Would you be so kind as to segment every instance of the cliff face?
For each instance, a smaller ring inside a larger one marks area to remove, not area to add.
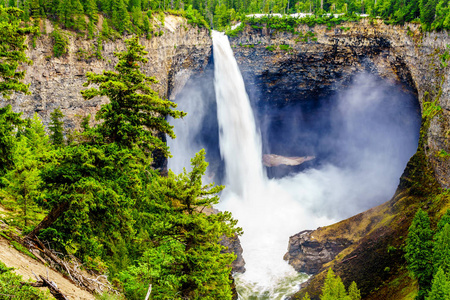
[[[230,39],[250,96],[257,105],[270,105],[280,107],[290,102],[300,102],[306,99],[317,99],[331,94],[346,87],[354,75],[363,71],[379,76],[393,83],[401,85],[402,89],[416,96],[423,110],[424,102],[433,101],[437,99],[442,111],[438,117],[433,118],[427,128],[426,141],[427,157],[431,162],[438,180],[443,187],[450,187],[450,160],[436,154],[441,150],[450,151],[448,137],[450,114],[450,88],[449,67],[443,67],[440,58],[450,44],[450,36],[446,33],[432,33],[422,34],[417,26],[411,24],[403,26],[389,26],[376,21],[372,24],[365,20],[358,23],[348,23],[332,28],[320,25],[311,28],[305,24],[296,28],[302,35],[280,32],[264,27],[256,29],[248,26],[236,37]]]
[[[45,29],[47,33],[37,38],[34,48],[30,40],[27,54],[34,62],[32,66],[25,66],[26,74],[25,83],[30,83],[31,95],[14,95],[8,103],[12,105],[14,111],[22,111],[26,117],[32,116],[36,111],[47,125],[50,113],[59,106],[66,117],[64,119],[66,127],[72,129],[76,128],[83,117],[91,114],[92,120],[97,110],[106,99],[93,99],[89,101],[84,101],[81,96],[82,85],[86,80],[85,75],[87,71],[100,73],[104,70],[113,70],[117,60],[113,53],[117,51],[123,51],[126,47],[124,41],[127,37],[113,41],[103,41],[102,59],[97,59],[94,55],[97,48],[97,40],[88,40],[71,32],[67,33],[69,40],[68,53],[58,58],[53,57],[52,49],[53,45],[50,34],[53,30],[51,23],[47,21],[41,23],[41,29]],[[181,89],[192,74],[201,72],[206,65],[211,54],[211,39],[207,29],[200,29],[187,24],[187,21],[180,17],[168,15],[160,30],[164,32],[161,36],[154,37],[149,40],[142,38],[141,42],[148,53],[148,63],[142,67],[142,71],[149,76],[153,76],[160,82],[152,87],[159,92],[160,96],[173,99]]]
[[[324,270],[331,266],[336,273],[341,276],[346,286],[355,280],[365,299],[401,299],[414,292],[416,285],[408,276],[402,250],[409,225],[416,211],[420,207],[427,210],[432,217],[441,215],[449,204],[445,197],[435,203],[432,199],[440,187],[450,188],[450,158],[438,154],[442,150],[449,152],[450,92],[449,66],[441,60],[445,51],[449,51],[450,37],[448,33],[421,33],[416,25],[388,26],[380,23],[371,24],[363,20],[360,24],[348,23],[331,29],[324,26],[309,27],[305,25],[297,28],[301,36],[249,25],[231,41],[251,98],[255,106],[282,107],[293,102],[312,101],[329,95],[348,86],[354,76],[363,71],[385,79],[397,85],[417,99],[423,115],[429,115],[430,107],[437,108],[439,112],[422,124],[419,151],[411,160],[401,179],[401,183],[394,197],[384,204],[333,225],[311,231],[301,232],[291,237],[285,259],[299,271],[317,275],[313,276],[299,293],[291,298],[301,299],[306,291],[314,299],[318,299],[325,275]]]

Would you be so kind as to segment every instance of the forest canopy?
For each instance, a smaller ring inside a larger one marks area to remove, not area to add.
[[[450,29],[450,0],[413,0],[409,1],[401,0],[227,0],[223,1],[215,0],[73,0],[0,0],[0,5],[19,8],[23,10],[22,19],[26,21],[31,19],[46,18],[58,23],[60,27],[88,33],[92,38],[96,33],[96,27],[99,21],[99,14],[106,18],[108,22],[103,22],[101,32],[114,35],[114,32],[121,34],[125,32],[151,36],[157,32],[157,23],[164,23],[164,16],[159,12],[168,12],[184,16],[189,22],[202,27],[209,27],[217,29],[222,29],[230,25],[233,21],[244,19],[246,15],[258,13],[279,13],[283,14],[304,13],[310,13],[316,18],[321,18],[330,14],[335,14],[346,17],[363,15],[372,18],[380,18],[391,24],[402,24],[406,22],[420,22],[425,30],[437,30]]]
[[[115,54],[119,61],[113,71],[86,74],[86,88],[81,92],[85,100],[104,95],[109,98],[109,103],[103,105],[96,114],[97,124],[91,128],[87,119],[83,121],[81,131],[72,132],[70,140],[64,137],[63,114],[59,108],[54,110],[47,130],[37,115],[30,119],[23,119],[21,113],[13,112],[10,105],[0,108],[0,203],[7,218],[2,218],[10,227],[19,229],[27,245],[43,245],[41,240],[59,254],[79,258],[86,269],[108,274],[108,279],[130,299],[144,299],[150,285],[152,299],[231,299],[231,265],[236,256],[219,243],[225,238],[240,235],[241,230],[229,212],[205,213],[219,201],[218,193],[224,188],[213,184],[203,185],[202,179],[207,167],[204,149],[192,158],[192,171],[162,176],[152,165],[155,150],[167,158],[171,151],[160,138],[160,133],[176,138],[166,116],[181,118],[186,113],[176,110],[176,103],[159,97],[152,87],[157,79],[142,73],[140,69],[147,53],[136,35],[126,41],[127,50]],[[18,70],[19,63],[30,63],[25,54],[25,35],[36,31],[31,27],[23,27],[17,18],[23,14],[17,8],[0,6],[0,26],[9,28],[7,37],[1,35],[3,51],[2,69],[8,72],[0,72],[0,93],[7,96],[15,92],[28,93],[28,86],[21,83],[24,73]]]

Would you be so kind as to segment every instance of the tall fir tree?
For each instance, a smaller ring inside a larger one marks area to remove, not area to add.
[[[52,113],[51,112],[50,119],[51,121],[49,125],[50,137],[51,143],[57,147],[59,147],[63,146],[64,142],[64,131],[63,124],[64,124],[62,120],[64,116],[62,112],[58,106]]]
[[[437,272],[436,273],[433,278],[432,285],[430,291],[425,299],[428,300],[450,300],[450,282],[447,275],[445,273],[442,268],[438,268]]]
[[[415,215],[411,225],[410,224],[408,235],[406,240],[405,257],[408,263],[408,268],[414,277],[418,280],[419,288],[418,299],[420,300],[424,299],[431,286],[431,281],[433,273],[432,254],[432,249],[433,245],[432,238],[433,234],[430,225],[430,220],[426,212],[420,209],[419,209]]]
[[[110,99],[110,103],[102,106],[96,115],[96,120],[104,120],[97,128],[107,142],[113,142],[126,147],[137,145],[146,151],[161,150],[164,155],[169,155],[168,147],[158,136],[155,132],[165,133],[174,138],[173,126],[168,123],[166,116],[176,118],[183,117],[185,113],[175,110],[176,104],[170,101],[161,99],[155,91],[151,89],[151,85],[157,82],[154,77],[147,76],[141,72],[139,64],[148,62],[144,57],[147,53],[139,43],[139,37],[134,37],[126,41],[127,51],[120,53],[115,53],[119,60],[114,71],[105,71],[101,74],[87,73],[88,80],[84,85],[98,84],[98,88],[90,88],[81,92],[85,99],[91,99],[97,96],[106,96]]]

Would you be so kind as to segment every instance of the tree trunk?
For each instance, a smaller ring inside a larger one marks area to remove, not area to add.
[[[26,239],[33,240],[35,236],[37,236],[39,232],[40,231],[49,227],[66,211],[67,211],[70,205],[69,202],[64,202],[60,203],[52,209],[46,217],[24,238]]]

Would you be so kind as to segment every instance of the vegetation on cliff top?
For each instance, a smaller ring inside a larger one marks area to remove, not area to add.
[[[202,178],[207,167],[203,149],[192,160],[192,171],[177,175],[169,172],[168,176],[162,176],[152,166],[154,149],[164,156],[170,155],[169,149],[158,137],[157,132],[165,133],[174,138],[172,127],[166,120],[167,115],[177,118],[184,116],[183,112],[175,110],[176,104],[161,98],[150,87],[156,80],[143,74],[140,70],[146,53],[136,36],[127,41],[127,50],[116,54],[118,61],[114,71],[105,71],[101,74],[88,73],[86,86],[92,84],[97,86],[81,91],[87,100],[97,96],[107,96],[110,101],[101,107],[95,117],[100,123],[92,127],[84,120],[81,132],[72,132],[70,139],[64,140],[62,133],[61,113],[58,109],[53,112],[49,137],[39,118],[22,120],[20,113],[13,113],[10,106],[0,109],[0,156],[2,160],[0,178],[0,204],[6,211],[2,221],[21,230],[29,243],[44,241],[53,249],[64,255],[72,255],[80,258],[86,267],[108,275],[129,299],[143,299],[150,285],[152,299],[232,299],[230,272],[234,254],[222,253],[225,248],[218,243],[222,238],[242,233],[229,212],[208,214],[203,211],[219,201],[217,194],[223,186],[203,185]],[[17,60],[24,56],[23,38],[25,33],[12,23],[18,46]],[[27,86],[20,84],[0,85],[1,93],[27,92]],[[17,61],[8,74],[0,74],[5,82],[16,75]],[[15,51],[7,39],[2,41],[6,51]],[[18,9],[1,9],[14,16]]]
[[[371,0],[367,1],[349,0],[244,0],[225,1],[215,0],[197,1],[179,0],[175,1],[157,0],[53,0],[49,1],[35,0],[0,0],[0,5],[21,8],[24,12],[21,17],[25,21],[36,21],[40,18],[48,18],[63,28],[72,29],[80,33],[86,33],[91,38],[98,35],[102,39],[121,35],[125,33],[133,33],[149,37],[163,33],[160,28],[164,23],[164,12],[181,15],[187,19],[189,23],[202,27],[221,29],[228,27],[233,21],[254,22],[245,15],[261,13],[266,14],[279,13],[283,14],[304,13],[312,14],[300,22],[312,26],[316,24],[327,24],[331,26],[346,20],[357,20],[360,15],[383,19],[388,24],[402,24],[406,22],[420,22],[425,30],[437,30],[450,29],[450,9],[448,0],[416,0],[412,1],[394,0]],[[298,22],[293,17],[284,16],[279,22],[287,22],[283,19],[293,19],[288,22]],[[99,13],[105,17],[100,25]],[[269,20],[260,20],[259,23],[267,23]],[[273,16],[269,19],[281,19]]]

